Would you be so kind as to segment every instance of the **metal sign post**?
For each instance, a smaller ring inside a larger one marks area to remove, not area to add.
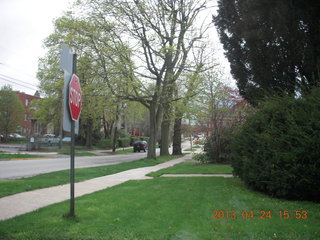
[[[75,190],[74,186],[75,178],[75,169],[74,171],[75,166],[74,162],[75,154],[75,122],[73,119],[71,122],[71,141],[70,160],[70,212],[69,216],[72,217],[76,216],[75,215]]]
[[[74,185],[75,181],[75,132],[79,133],[78,132],[79,128],[79,118],[81,110],[81,91],[79,78],[75,76],[76,68],[76,54],[73,54],[71,49],[67,46],[63,45],[61,51],[61,60],[60,65],[63,69],[65,74],[64,75],[65,80],[64,87],[64,114],[63,129],[66,131],[71,132],[71,138],[70,161],[70,208],[69,217],[75,217],[75,189]],[[76,86],[71,85],[74,81],[74,77],[77,78],[76,82]],[[78,125],[77,130],[75,129]],[[69,91],[72,90],[73,92]]]
[[[75,216],[74,192],[74,188],[75,176],[74,171],[75,165],[74,167],[75,149],[75,122],[79,120],[79,118],[81,111],[82,99],[81,101],[82,95],[79,78],[74,74],[73,73],[69,86],[69,100],[68,98],[71,120],[71,148],[70,157],[71,161],[70,168],[70,200],[71,198],[70,205],[70,216],[73,217]],[[76,62],[74,58],[74,65],[75,63]],[[74,68],[72,69],[75,69],[75,65]]]
[[[70,217],[74,217],[75,215],[75,190],[74,186],[75,180],[75,120],[71,119],[71,140],[70,159]],[[76,54],[74,54],[73,57],[73,70],[72,74],[75,74],[76,70]],[[70,102],[70,98],[69,96],[68,102]],[[70,90],[70,86],[68,90],[69,92]],[[67,95],[70,96],[70,93]]]

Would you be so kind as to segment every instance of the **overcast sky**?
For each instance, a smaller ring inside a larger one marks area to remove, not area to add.
[[[0,0],[0,82],[0,86],[10,84],[14,90],[19,90],[33,95],[37,89],[38,81],[36,75],[39,57],[44,56],[44,50],[42,47],[43,40],[53,32],[53,20],[62,15],[63,11],[68,10],[70,0]],[[22,85],[27,87],[22,87]]]
[[[10,84],[14,90],[18,90],[33,95],[37,89],[39,82],[36,78],[39,57],[43,57],[45,53],[43,47],[43,40],[53,32],[53,20],[61,16],[70,6],[71,0],[0,0],[0,83],[0,87],[6,84]],[[229,72],[227,60],[223,59],[222,47],[217,39],[215,48],[220,48],[220,59]],[[216,35],[215,28],[210,31]]]

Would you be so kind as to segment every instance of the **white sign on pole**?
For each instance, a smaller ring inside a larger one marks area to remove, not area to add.
[[[70,116],[68,99],[69,93],[69,85],[74,69],[73,63],[76,55],[73,52],[71,48],[65,45],[62,45],[61,52],[60,66],[64,71],[64,79],[63,100],[64,102],[63,107],[64,105],[63,114],[63,130],[67,132],[71,132],[71,116]],[[75,133],[78,134],[79,132],[79,120],[75,121]]]

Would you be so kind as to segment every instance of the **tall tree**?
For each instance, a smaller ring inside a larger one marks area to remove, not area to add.
[[[245,97],[248,101],[254,104],[266,94],[273,94],[284,93],[292,95],[306,91],[315,86],[320,86],[320,19],[318,16],[320,9],[320,2],[311,0],[261,0],[257,1],[253,0],[218,0],[219,7],[218,15],[213,18],[231,66],[231,71],[237,82],[241,95]]]
[[[45,98],[33,101],[32,104],[36,107],[37,111],[34,113],[39,122],[45,125],[52,124],[56,135],[60,135],[60,133],[62,138],[62,132],[60,132],[60,128],[62,131],[61,122],[61,117],[62,103],[63,95],[62,97],[63,81],[63,73],[59,65],[59,59],[60,59],[58,47],[48,49],[48,51],[45,56],[38,60],[38,69],[37,76],[40,81],[40,90],[41,94],[45,96]],[[50,111],[47,110],[50,109]]]
[[[106,32],[112,31],[107,24],[110,18],[116,19],[117,27],[112,29],[120,29],[122,32],[118,36],[116,41],[130,44],[133,51],[124,55],[122,50],[117,58],[127,74],[127,83],[133,85],[133,91],[126,93],[125,98],[131,100],[140,102],[149,109],[150,123],[150,134],[148,156],[152,158],[156,157],[155,149],[157,133],[161,123],[164,110],[169,109],[168,106],[172,100],[173,87],[182,72],[186,71],[188,67],[187,63],[190,58],[190,52],[199,40],[203,39],[206,26],[201,25],[195,26],[196,19],[199,15],[206,7],[207,0],[198,1],[192,0],[188,1],[178,0],[161,0],[157,1],[149,0],[117,1],[89,0],[84,2],[92,7],[92,18],[95,18],[95,23]],[[135,66],[129,64],[128,58],[135,60]],[[161,147],[168,149],[168,142],[166,145]],[[113,64],[119,64],[115,59]],[[113,49],[118,52],[118,47]]]
[[[16,128],[23,117],[24,109],[23,105],[19,100],[17,94],[13,91],[12,90],[10,86],[3,86],[0,91],[0,131],[3,133],[7,136],[8,134],[16,131]]]
[[[80,134],[88,147],[92,147],[92,136],[95,129],[100,129],[100,118],[105,115],[107,111],[111,114],[110,107],[116,104],[112,93],[104,81],[104,78],[109,77],[105,75],[101,76],[102,68],[108,68],[115,69],[115,66],[110,67],[109,62],[104,61],[101,67],[100,56],[95,53],[99,51],[108,55],[112,55],[103,44],[95,44],[94,39],[98,39],[101,41],[107,41],[108,35],[101,34],[100,30],[88,19],[84,17],[75,17],[71,11],[62,16],[55,21],[55,31],[45,40],[45,45],[48,50],[46,57],[40,60],[38,75],[41,80],[40,86],[42,90],[51,100],[45,102],[55,104],[55,109],[59,109],[62,104],[58,102],[62,100],[63,76],[62,71],[59,66],[60,53],[61,43],[66,44],[73,48],[77,53],[77,74],[80,78],[83,95],[83,100],[82,113],[80,119],[81,129]],[[57,110],[55,113],[56,118],[61,119],[61,111]],[[119,84],[115,83],[119,91],[123,89]],[[43,112],[45,116],[42,118],[47,119],[48,113]],[[120,77],[117,73],[113,78]]]
[[[178,155],[182,154],[182,141],[181,137],[182,133],[182,119],[185,114],[190,111],[189,107],[190,103],[194,97],[198,98],[198,96],[201,92],[202,88],[199,88],[204,80],[202,71],[204,67],[201,65],[197,67],[197,70],[192,73],[187,74],[183,76],[184,80],[177,83],[181,87],[176,86],[174,93],[174,97],[179,100],[173,105],[174,109],[174,115],[173,138],[173,142],[172,147],[173,145],[172,155]]]

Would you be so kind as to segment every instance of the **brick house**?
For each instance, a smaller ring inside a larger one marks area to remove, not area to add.
[[[21,128],[19,132],[20,132],[21,135],[26,135],[24,136],[31,135],[40,135],[42,132],[42,126],[38,123],[37,123],[36,119],[32,118],[32,113],[33,109],[31,109],[30,105],[33,99],[41,99],[37,91],[34,95],[30,95],[23,92],[16,91],[16,93],[19,99],[22,103],[24,107],[25,111],[24,114],[23,119],[20,123]]]

